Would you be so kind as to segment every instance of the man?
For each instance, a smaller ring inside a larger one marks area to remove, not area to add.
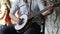
[[[38,11],[42,11],[45,7],[43,4],[43,1],[41,0],[20,0],[16,0],[12,5],[10,12],[10,17],[17,22],[19,23],[17,24],[21,24],[22,19],[17,18],[14,14],[15,14],[15,13],[20,7],[20,12],[19,16],[23,15],[24,14],[28,15],[29,16],[29,20],[33,15],[37,15],[36,14],[40,12]],[[27,28],[27,32],[26,30],[23,34],[40,34],[40,29],[41,29],[39,24],[38,24],[34,22],[28,30]],[[20,34],[18,33],[17,32],[14,28],[14,25],[13,25],[3,28],[3,31],[2,29],[1,34]],[[41,13],[42,16],[46,16],[46,15],[50,14],[53,7],[52,6],[54,5],[49,5],[48,8],[49,9]],[[31,6],[30,5],[30,1],[31,1]],[[31,12],[30,9],[30,7],[31,8]],[[29,14],[30,12],[30,16]],[[39,16],[39,18],[40,18],[40,17]]]

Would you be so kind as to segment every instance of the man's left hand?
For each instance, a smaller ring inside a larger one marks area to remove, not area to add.
[[[53,4],[48,4],[48,9],[49,11],[53,10]]]

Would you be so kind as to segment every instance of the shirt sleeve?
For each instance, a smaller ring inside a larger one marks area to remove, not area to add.
[[[11,10],[10,8],[10,13],[15,14],[15,13],[17,10],[18,8],[19,10],[19,0],[15,0],[12,5]]]
[[[41,0],[37,0],[38,6],[41,12],[44,8],[45,9],[44,3],[43,2],[45,1]]]

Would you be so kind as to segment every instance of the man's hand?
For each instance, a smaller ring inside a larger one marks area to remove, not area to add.
[[[53,4],[48,4],[48,6],[47,6],[49,11],[53,10]]]
[[[47,10],[41,14],[44,16],[51,14],[53,11],[52,12],[53,8],[53,4],[48,4],[47,8],[48,6],[48,10]]]
[[[23,20],[23,19],[18,18],[18,24],[21,25]]]

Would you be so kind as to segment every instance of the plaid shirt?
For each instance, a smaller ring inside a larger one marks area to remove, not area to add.
[[[28,13],[31,13],[31,15],[28,16],[32,17],[33,15],[36,15],[36,13],[39,13],[41,10],[43,10],[45,7],[44,4],[42,0],[32,0],[32,5],[31,5],[31,12],[30,12],[30,7],[27,7],[30,6],[30,1],[28,1],[28,3],[26,3],[23,0],[16,0],[15,2],[13,2],[11,10],[10,10],[10,13],[12,13],[15,14],[16,11],[20,8],[21,14],[20,15],[22,15],[22,14],[27,14],[28,15]],[[27,6],[27,5],[29,5]],[[28,8],[28,9],[27,9]]]

